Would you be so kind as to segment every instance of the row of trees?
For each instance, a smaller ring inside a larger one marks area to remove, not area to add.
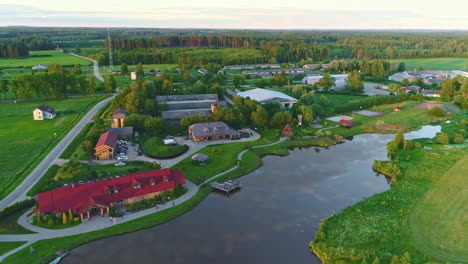
[[[3,41],[0,42],[0,58],[12,58],[27,57],[30,50],[46,50],[53,49],[53,45],[47,37],[41,36],[34,36],[32,37],[28,37],[18,38],[13,40]]]
[[[0,80],[0,92],[4,94],[4,99],[7,99],[7,93],[10,92],[14,95],[14,99],[28,99],[34,97],[34,96],[39,98],[44,97],[51,98],[66,97],[70,95],[90,95],[95,94],[97,90],[102,90],[107,93],[112,93],[117,86],[117,83],[113,76],[106,76],[104,84],[98,83],[93,75],[85,76],[81,74],[81,70],[79,65],[77,65],[70,71],[66,71],[61,65],[52,64],[47,71],[38,73],[33,72],[31,75],[19,75],[11,80]]]

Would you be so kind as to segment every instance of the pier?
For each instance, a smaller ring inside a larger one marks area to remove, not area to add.
[[[217,182],[211,183],[212,188],[216,190],[224,193],[228,195],[232,192],[236,191],[241,189],[241,184],[239,181],[235,181],[229,180],[222,183],[221,182]]]

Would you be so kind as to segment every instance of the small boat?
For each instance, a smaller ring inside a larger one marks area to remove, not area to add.
[[[48,264],[58,264],[62,258],[69,254],[69,251],[67,250],[62,250],[56,253],[57,258],[56,258]]]

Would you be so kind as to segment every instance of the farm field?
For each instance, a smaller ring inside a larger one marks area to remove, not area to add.
[[[64,53],[54,50],[50,50],[46,51],[30,51],[30,57],[26,58],[22,59],[0,59],[0,68],[30,67],[39,64],[43,64],[47,65],[51,64],[70,65],[78,64],[85,65],[90,65],[91,63],[90,61],[69,55],[69,54]],[[41,56],[39,57],[31,57],[32,56]],[[46,56],[48,57],[41,57]]]
[[[3,157],[0,161],[0,193],[0,197],[4,197],[15,186],[19,184],[26,175],[50,150],[76,123],[88,110],[98,102],[106,97],[81,97],[70,99],[40,100],[15,103],[4,103],[0,104],[0,143]],[[39,105],[44,103],[49,105],[56,110],[57,114],[56,118],[52,120],[34,121],[32,115],[32,110]]]
[[[426,254],[448,262],[459,263],[468,260],[468,229],[466,225],[466,219],[468,216],[466,209],[466,204],[468,200],[468,191],[466,188],[468,181],[466,174],[468,171],[468,154],[448,170],[424,195],[414,207],[408,221],[411,237],[418,249]]]
[[[412,70],[422,65],[424,69],[448,70],[468,70],[468,58],[426,58],[424,59],[417,59],[395,60],[390,60],[390,62],[404,62],[407,70]]]

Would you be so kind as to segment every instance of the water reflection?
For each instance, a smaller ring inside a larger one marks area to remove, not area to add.
[[[220,195],[212,194],[193,210],[182,216],[162,225],[128,234],[104,239],[87,244],[75,249],[62,262],[66,264],[81,263],[228,263],[321,263],[306,247],[314,235],[322,219],[340,211],[344,208],[374,194],[387,190],[389,186],[386,179],[372,171],[372,164],[375,159],[386,160],[386,143],[394,138],[394,135],[367,134],[355,136],[352,141],[315,152],[314,149],[293,149],[288,157],[267,156],[263,159],[264,163],[262,168],[240,179],[243,189],[229,198]]]

